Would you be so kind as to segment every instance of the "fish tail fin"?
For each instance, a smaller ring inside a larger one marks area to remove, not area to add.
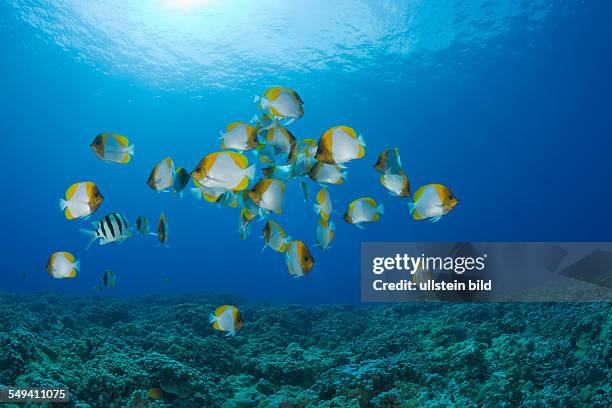
[[[214,324],[217,320],[216,316],[212,313],[209,316],[209,324]]]
[[[335,230],[335,223],[332,221],[331,220],[328,224],[328,228],[333,231]]]
[[[259,102],[261,98],[259,95],[254,95],[253,100],[254,103]]]
[[[135,154],[135,148],[134,144],[133,144],[128,147],[128,153],[132,156],[136,155]]]
[[[80,271],[80,260],[76,260],[76,261],[73,265],[73,267],[77,272]]]
[[[267,246],[267,244],[264,244],[263,249],[262,247],[261,253],[265,253],[264,252]]]
[[[253,179],[255,177],[256,165],[251,165],[246,169],[245,176],[249,178],[249,180]]]
[[[95,231],[86,229],[79,229],[79,232],[89,237],[89,240],[87,244],[86,245],[86,250],[90,248],[90,246],[94,243],[97,238],[97,235]]]
[[[259,118],[257,114],[254,114],[250,121],[250,123],[255,123],[259,122]]]
[[[364,147],[366,147],[366,143],[365,140],[362,135],[359,135],[357,139],[359,144]]]
[[[413,202],[408,202],[408,204],[411,216],[413,213],[414,215],[415,207],[416,209],[416,204]]]
[[[68,201],[67,201],[64,199],[60,199],[59,202],[60,209],[63,211],[68,207]]]
[[[377,206],[377,212],[382,215],[383,213],[384,215],[384,207],[383,203],[382,203]]]
[[[313,209],[315,213],[319,214],[320,210],[320,208],[319,204],[315,203],[314,205],[313,203]]]

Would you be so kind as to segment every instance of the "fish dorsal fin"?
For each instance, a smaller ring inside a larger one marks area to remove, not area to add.
[[[230,132],[237,127],[241,125],[249,126],[241,122],[233,122],[229,124],[228,124],[226,128],[226,132]]]
[[[363,197],[363,201],[367,203],[373,207],[375,208],[377,207],[377,203],[373,199],[369,197],[365,197],[364,199]]]
[[[129,143],[128,139],[124,136],[116,134],[112,134],[111,136],[123,147],[128,147]]]
[[[248,167],[249,163],[248,164],[248,159],[243,155],[239,153],[233,152],[227,152],[234,161],[240,168],[244,169]]]
[[[343,125],[341,125],[336,127],[336,129],[342,130],[344,132],[352,138],[355,139],[357,139],[357,135],[354,129],[350,127]]]

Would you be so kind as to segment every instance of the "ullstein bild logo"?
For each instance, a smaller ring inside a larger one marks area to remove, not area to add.
[[[489,242],[452,242],[448,243],[363,243],[361,254],[361,293],[363,302],[424,301],[570,301],[612,301],[612,243],[541,243],[533,242],[511,243]]]

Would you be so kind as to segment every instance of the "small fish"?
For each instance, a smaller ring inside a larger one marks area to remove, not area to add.
[[[149,221],[146,217],[142,216],[139,216],[136,221],[136,226],[137,232],[141,235],[145,235],[148,233],[149,229]]]
[[[410,197],[410,186],[409,181],[406,175],[402,172],[396,174],[391,173],[385,174],[380,177],[380,181],[383,186],[387,189],[389,193],[395,196],[402,197]]]
[[[155,401],[160,400],[163,398],[163,390],[159,388],[152,388],[148,390],[147,395],[149,398]]]
[[[322,188],[317,194],[316,198],[316,202],[313,206],[315,212],[320,215],[321,219],[328,220],[333,210],[332,205],[331,197],[329,192],[326,188]]]
[[[263,232],[263,236],[265,244],[263,248],[269,247],[274,250],[278,252],[285,252],[287,248],[287,243],[292,239],[287,236],[283,229],[276,222],[269,220],[264,227]]]
[[[329,164],[321,162],[317,162],[310,171],[309,176],[313,181],[321,183],[336,184],[342,184],[346,178],[346,173],[339,165],[333,164]]]
[[[291,151],[288,157],[288,162],[292,163],[301,155],[311,158],[314,158],[317,150],[317,141],[313,139],[304,139],[298,141],[294,143]]]
[[[134,144],[130,145],[128,139],[125,137],[117,134],[109,133],[101,133],[96,136],[90,146],[99,159],[107,162],[124,164],[129,162],[134,154]]]
[[[240,240],[245,240],[250,234],[250,225],[251,221],[255,218],[256,214],[251,214],[247,208],[243,208],[240,212],[239,234]]]
[[[239,202],[239,198],[237,193],[233,191],[228,191],[219,196],[219,197],[216,202],[220,205],[225,207],[234,208],[238,207]]]
[[[100,239],[99,244],[102,245],[115,242],[120,243],[131,236],[132,236],[132,232],[130,230],[130,223],[125,217],[118,213],[112,213],[91,224],[95,227],[95,230],[79,229],[80,232],[90,237],[90,239],[86,246],[86,250],[92,245],[95,240]]]
[[[191,174],[194,180],[204,187],[226,191],[230,190],[237,191],[246,189],[255,174],[255,165],[249,166],[248,159],[243,155],[239,153],[226,151],[209,154],[203,158]]]
[[[176,170],[175,174],[172,187],[175,195],[177,194],[182,197],[183,191],[189,183],[191,177],[186,169],[182,167],[180,167]]]
[[[163,276],[163,282],[164,284],[168,284],[169,282],[169,277],[165,276],[164,278]]]
[[[261,209],[274,212],[278,214],[282,213],[282,208],[284,197],[285,185],[282,181],[274,179],[261,179],[249,192],[249,196],[254,203]]]
[[[316,233],[318,246],[323,250],[328,249],[334,237],[335,230],[335,226],[333,222],[329,222],[323,218],[318,221]]]
[[[365,153],[365,142],[362,136],[358,136],[353,128],[345,126],[337,126],[327,130],[323,135],[319,141],[317,151],[315,157],[318,161],[330,164],[339,164],[363,157]]]
[[[458,204],[458,200],[448,188],[440,184],[430,184],[421,187],[414,193],[414,202],[409,203],[411,214],[415,220],[428,219],[432,222],[438,222],[443,216],[447,214]]]
[[[60,199],[59,204],[60,208],[64,213],[66,219],[87,218],[98,209],[104,198],[100,192],[96,184],[92,182],[79,182],[71,185],[67,190],[65,195],[66,199]]]
[[[269,112],[274,117],[284,120],[284,124],[289,124],[302,117],[304,113],[302,105],[304,103],[300,96],[293,90],[289,88],[279,87],[274,87],[266,90],[261,97],[255,97],[255,101],[259,103],[259,109]]]
[[[268,144],[269,143],[262,142],[253,152],[257,158],[258,157],[261,162],[270,165],[274,165],[276,162],[276,153],[274,147]]]
[[[239,311],[236,307],[228,305],[224,305],[217,308],[209,317],[209,323],[213,325],[215,330],[227,332],[227,336],[233,336],[242,328],[243,322]]]
[[[103,277],[103,282],[105,287],[107,287],[111,288],[115,287],[116,281],[116,277],[113,271],[111,270],[105,270]]]
[[[169,228],[164,213],[162,212],[159,217],[158,224],[157,233],[148,233],[151,235],[157,236],[159,241],[159,245],[157,246],[162,246],[167,247],[168,245],[166,244],[168,240]]]
[[[288,156],[290,154],[294,144],[296,143],[296,139],[291,132],[284,128],[280,127],[274,127],[267,130],[265,136],[266,143],[274,148],[275,154],[284,154]]]
[[[259,145],[257,135],[259,129],[248,124],[240,122],[233,122],[228,125],[225,132],[220,132],[222,142],[220,147],[223,149],[232,149],[242,151],[246,151],[254,149]]]
[[[300,180],[300,187],[304,197],[304,203],[308,201],[309,197],[309,194],[308,187],[305,181],[304,180]]]
[[[309,273],[314,265],[315,262],[308,248],[302,241],[296,240],[288,242],[285,258],[289,274],[295,277],[300,277]]]
[[[55,252],[50,257],[47,263],[46,270],[50,276],[57,279],[70,278],[75,278],[80,269],[80,261],[75,259],[74,255],[68,252]]]
[[[361,228],[361,224],[365,222],[373,222],[378,220],[381,214],[384,214],[384,208],[383,204],[378,205],[372,198],[366,197],[357,199],[350,203],[343,218],[347,223],[355,225]]]
[[[313,139],[304,139],[295,144],[288,158],[289,163],[293,164],[293,176],[298,177],[307,176],[317,162],[314,157],[317,149],[317,142]]]
[[[289,181],[293,176],[293,164],[277,166],[266,167],[261,169],[263,174],[267,178],[272,178],[283,181]]]
[[[159,192],[164,191],[168,191],[172,188],[174,180],[175,168],[173,160],[169,157],[167,157],[155,165],[147,181],[147,185],[148,185],[153,189]]]
[[[378,172],[384,175],[387,174],[398,174],[402,173],[401,162],[399,152],[397,148],[393,148],[384,151],[379,155],[374,167]]]

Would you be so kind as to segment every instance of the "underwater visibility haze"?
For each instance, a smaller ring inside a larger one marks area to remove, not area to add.
[[[1,201],[3,264],[0,276],[0,386],[69,386],[72,406],[282,407],[543,406],[605,406],[610,399],[610,308],[608,303],[522,304],[405,304],[365,305],[360,302],[360,256],[362,242],[463,241],[611,241],[612,233],[610,170],[612,67],[612,4],[604,1],[430,0],[267,2],[204,0],[9,0],[0,4],[1,164],[6,181]],[[69,209],[91,217],[70,219],[57,203],[75,193],[69,186],[88,181],[78,193],[96,197],[95,205]],[[302,175],[277,183],[298,145],[311,165]],[[402,171],[374,169],[380,154],[398,148]],[[120,243],[87,246],[91,237],[83,229],[124,236]],[[313,210],[322,186],[330,193],[331,213]],[[193,189],[226,198],[238,208],[195,198]],[[271,180],[262,173],[267,155],[278,162]],[[185,168],[183,193],[172,193],[180,178],[168,169]],[[229,150],[231,130],[241,142],[259,145]],[[137,232],[137,218],[147,218],[151,234]],[[345,177],[341,184],[323,184],[329,172]],[[296,143],[312,138],[314,145]],[[427,206],[439,198],[436,210]]]

